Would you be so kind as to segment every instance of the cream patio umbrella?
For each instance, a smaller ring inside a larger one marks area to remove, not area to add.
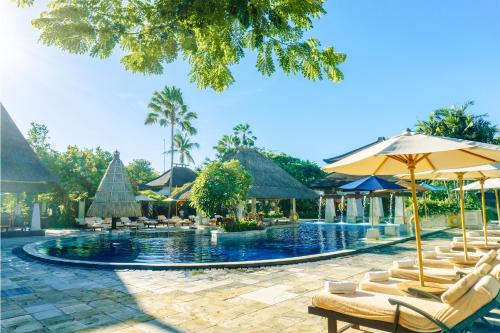
[[[484,233],[484,237],[485,245],[488,245],[487,225],[485,199],[484,192],[484,184],[487,179],[500,177],[500,163],[492,163],[494,164],[489,164],[463,168],[447,169],[439,170],[432,172],[426,172],[418,173],[414,176],[418,179],[458,180],[459,185],[461,218],[464,246],[464,253],[466,261],[467,259],[467,246],[466,235],[465,212],[464,205],[463,180],[477,180],[479,183],[479,188],[481,192],[482,214]]]
[[[493,189],[495,193],[495,197],[497,214],[497,219],[500,220],[500,204],[499,200],[498,189],[500,189],[500,178],[489,178],[484,182],[483,187],[484,190]],[[463,187],[463,190],[481,190],[481,185],[479,180],[475,182],[467,185]]]
[[[419,273],[420,286],[424,287],[422,257],[420,233],[420,221],[418,215],[418,209],[415,179],[415,172],[421,172],[442,169],[473,166],[500,161],[500,146],[458,139],[417,134],[407,129],[405,132],[352,154],[338,161],[323,167],[325,172],[337,172],[355,175],[396,175],[409,172],[411,181],[411,190],[412,194]]]

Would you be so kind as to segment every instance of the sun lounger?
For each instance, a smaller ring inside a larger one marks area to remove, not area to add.
[[[489,249],[487,250],[494,249],[500,249],[500,243],[488,241],[487,245],[484,241],[473,241],[471,242],[467,242],[467,246],[468,248],[477,249]],[[453,250],[459,250],[463,249],[463,242],[452,242],[451,241],[450,246]]]
[[[163,215],[158,215],[157,219],[158,225],[163,224],[167,224],[168,226],[167,222],[168,224],[168,219]]]
[[[467,238],[467,242],[475,242],[477,241],[482,242],[484,241],[484,237],[482,236],[470,236],[468,237]],[[492,241],[490,242],[494,243],[495,241],[496,243],[500,242],[500,237],[490,236],[490,234],[488,234],[488,242]],[[461,237],[453,237],[453,242],[461,243],[463,242],[463,238]]]
[[[312,305],[308,309],[308,313],[328,318],[328,333],[344,332],[344,328],[339,331],[337,327],[337,321],[347,322],[352,327],[364,326],[384,331],[405,333],[416,332],[461,332],[465,329],[471,327],[476,320],[482,318],[499,304],[500,299],[499,295],[500,285],[499,281],[490,276],[484,276],[468,291],[450,304],[410,297],[398,296],[392,296],[374,292],[358,291],[352,294],[331,294],[325,291],[312,297]]]
[[[188,219],[184,219],[179,222],[181,226],[189,226],[191,225],[191,221]]]
[[[391,295],[404,296],[430,297],[433,298],[436,296],[410,288],[402,288],[402,284],[410,280],[391,277],[381,281],[371,281],[369,276],[365,276],[359,285],[359,289],[366,291],[377,292]],[[465,274],[461,275],[461,278],[454,283],[453,284],[447,283],[434,286],[442,288],[442,293],[452,286],[460,287],[464,279],[471,275],[477,276],[476,283],[480,276],[488,274],[492,272],[492,266],[487,263],[483,263],[481,266],[473,268]],[[497,266],[496,270],[500,270],[500,265]],[[492,274],[495,278],[496,271]]]

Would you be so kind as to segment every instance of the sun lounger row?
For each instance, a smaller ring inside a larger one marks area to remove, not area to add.
[[[154,227],[155,229],[158,225],[175,226],[189,226],[193,223],[187,219],[181,219],[175,215],[172,219],[168,219],[163,215],[159,215],[157,220],[151,219],[144,217],[140,217],[135,221],[130,220],[130,218],[126,217],[121,217],[119,221],[116,221],[116,228],[129,228],[133,229],[146,228]],[[78,227],[82,227],[88,229],[95,230],[99,229],[102,230],[106,230],[111,228],[112,222],[111,218],[102,219],[98,217],[90,217],[83,219],[75,219]]]
[[[368,272],[358,286],[351,282],[326,282],[324,291],[313,296],[309,313],[328,318],[328,332],[332,333],[343,332],[346,328],[363,326],[390,332],[461,332],[470,328],[476,320],[480,320],[493,309],[497,307],[500,301],[500,251],[492,250],[480,256],[476,264],[464,271],[456,268],[434,268],[424,267],[424,273],[427,289],[433,293],[407,286],[418,280],[418,270],[412,260],[396,261],[388,271]],[[338,330],[337,321],[347,322],[348,326]]]

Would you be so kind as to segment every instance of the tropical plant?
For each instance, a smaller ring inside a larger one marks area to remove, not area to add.
[[[307,160],[303,160],[283,153],[276,153],[264,150],[260,151],[268,158],[284,170],[301,183],[306,184],[310,183],[311,181],[324,178],[326,174],[316,163]]]
[[[250,148],[255,146],[255,141],[258,139],[253,134],[248,123],[243,124],[239,124],[233,127],[233,133],[228,135],[224,135],[217,143],[217,144],[214,148],[217,152],[217,157],[221,159],[228,153],[236,151],[241,148]]]
[[[198,143],[190,141],[190,136],[186,134],[176,133],[174,137],[174,147],[173,151],[169,151],[169,153],[179,153],[179,160],[180,164],[194,163],[194,160],[191,154],[191,150],[195,148],[199,148],[200,146]]]
[[[278,65],[286,75],[300,73],[309,80],[320,80],[324,77],[334,82],[343,81],[343,75],[337,66],[346,60],[345,54],[339,53],[332,47],[321,47],[319,39],[303,37],[313,26],[313,21],[324,14],[323,0],[308,0],[244,1],[226,0],[213,1],[199,0],[161,0],[157,1],[141,0],[130,1],[88,0],[51,0],[48,8],[32,21],[33,26],[41,31],[39,40],[46,45],[58,47],[71,53],[88,54],[93,57],[109,58],[117,46],[122,50],[121,62],[127,70],[147,74],[162,74],[165,64],[174,62],[180,54],[191,67],[189,74],[191,81],[203,88],[210,87],[218,91],[224,90],[235,81],[229,66],[239,63],[248,51],[257,53],[256,66],[259,72],[267,76],[273,75]],[[34,0],[15,0],[21,7],[33,5]]]
[[[126,166],[128,176],[135,193],[139,190],[139,185],[157,177],[159,175],[154,169],[149,161],[142,159],[135,159]]]
[[[174,165],[174,130],[179,129],[183,132],[192,135],[197,133],[196,129],[192,126],[192,121],[197,118],[197,114],[188,110],[188,108],[183,99],[182,93],[179,88],[165,86],[163,90],[155,92],[148,106],[151,111],[147,116],[145,122],[146,125],[154,124],[158,123],[161,127],[170,127],[171,146],[170,151],[171,151],[170,168],[171,172],[169,184],[169,193],[172,193]]]
[[[200,173],[194,182],[191,195],[191,206],[200,212],[208,216],[213,216],[218,213],[221,213],[223,209],[227,209],[237,222],[238,218],[238,206],[247,200],[247,195],[252,182],[251,176],[237,160],[225,161],[227,162],[214,161],[207,165]]]
[[[418,121],[416,124],[416,132],[425,134],[450,137],[489,143],[494,143],[499,139],[495,136],[498,132],[498,128],[487,119],[487,115],[475,115],[468,112],[469,108],[474,105],[474,101],[469,101],[461,106],[452,106],[449,108],[442,108],[437,110],[430,114],[428,120],[424,121]]]

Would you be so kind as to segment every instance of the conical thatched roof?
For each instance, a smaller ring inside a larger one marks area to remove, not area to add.
[[[173,179],[173,187],[178,187],[182,186],[187,183],[191,182],[195,180],[197,176],[195,172],[191,169],[187,167],[183,166],[174,166]],[[170,169],[158,177],[148,182],[141,185],[141,188],[153,189],[157,190],[168,186],[172,173]]]
[[[136,217],[141,216],[141,209],[140,204],[136,202],[134,193],[125,168],[119,157],[119,152],[115,151],[114,156],[105,173],[98,188],[94,199],[87,213],[88,216],[103,217]]]
[[[225,160],[238,160],[243,167],[249,172],[253,179],[253,183],[248,196],[263,199],[313,199],[318,197],[318,194],[305,186],[290,175],[273,162],[254,149],[240,149],[240,150],[226,155]]]
[[[9,193],[30,192],[48,192],[58,187],[58,178],[51,173],[43,164],[30,146],[2,104],[0,102],[1,117],[1,191]]]

